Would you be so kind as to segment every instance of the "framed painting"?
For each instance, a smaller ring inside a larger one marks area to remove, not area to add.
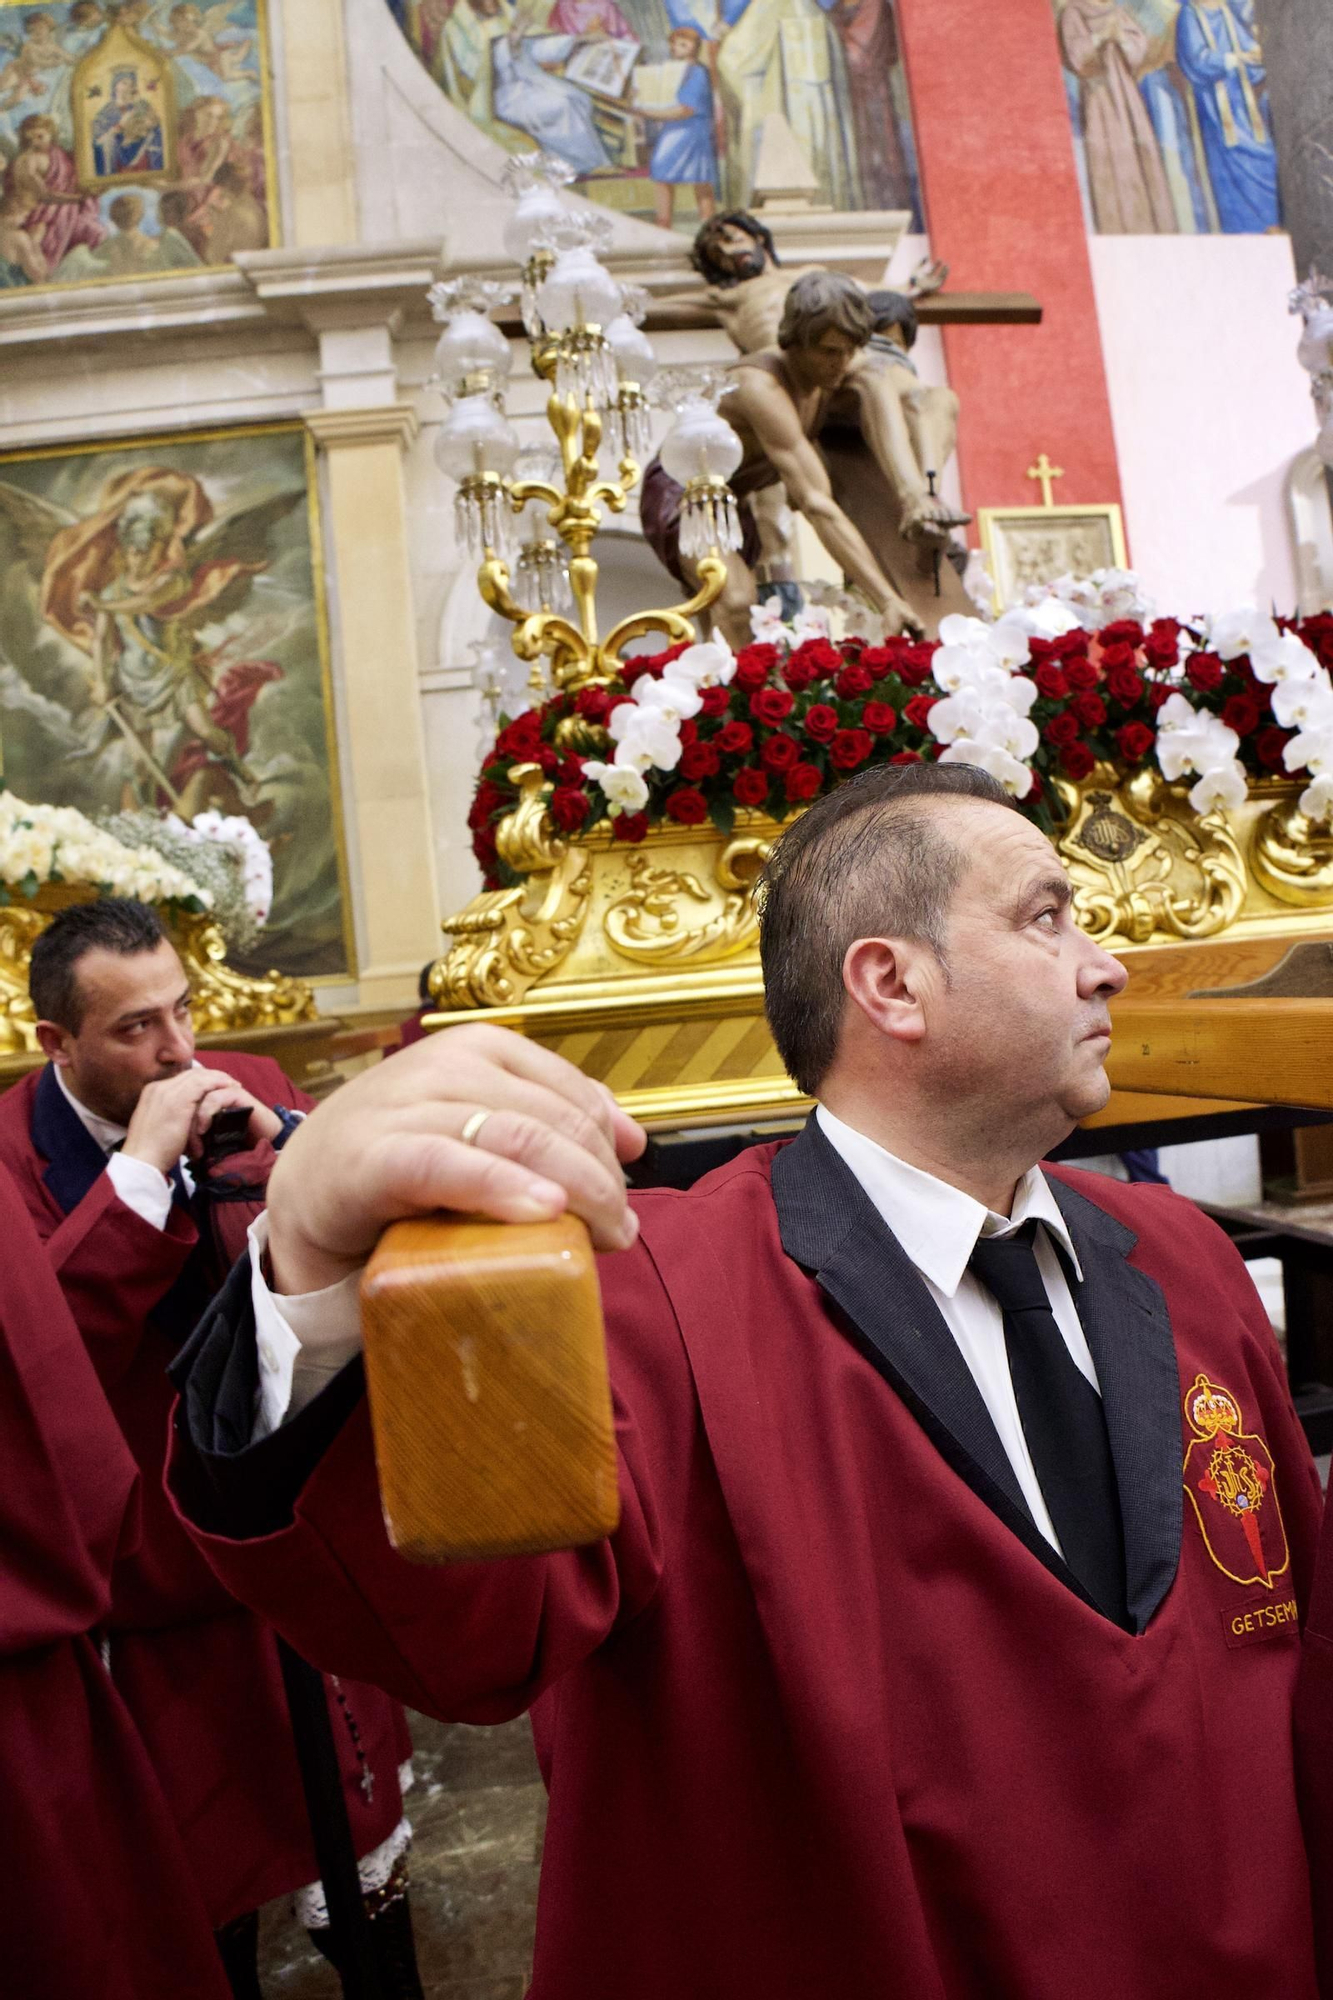
[[[1115,504],[1081,506],[1044,506],[978,509],[977,519],[983,554],[994,584],[997,611],[1021,598],[1027,587],[1047,585],[1066,575],[1085,577],[1100,569],[1125,567],[1127,560],[1121,509]]]
[[[566,161],[584,195],[627,214],[692,232],[716,210],[749,205],[762,125],[778,114],[819,185],[819,201],[834,210],[907,210],[922,227],[914,136],[893,0],[635,0],[378,0],[389,7],[422,64],[451,103],[510,153],[544,149]]]
[[[0,289],[155,277],[226,265],[238,251],[267,248],[278,240],[267,0],[211,0],[0,0]]]
[[[260,974],[271,967],[312,980],[355,976],[332,707],[313,444],[303,424],[291,422],[0,454],[0,771],[6,786],[28,801],[76,807],[96,820],[124,810],[175,814],[187,822],[206,809],[246,816],[270,846],[275,881],[270,921],[241,970]]]

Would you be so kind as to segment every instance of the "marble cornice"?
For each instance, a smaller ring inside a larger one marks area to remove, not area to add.
[[[405,449],[413,443],[419,432],[420,424],[415,406],[407,403],[396,402],[387,404],[357,408],[318,408],[305,413],[304,421],[321,448],[394,443]]]

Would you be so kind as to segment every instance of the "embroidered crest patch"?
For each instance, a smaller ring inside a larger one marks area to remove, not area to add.
[[[1289,1566],[1289,1549],[1277,1494],[1273,1460],[1263,1439],[1243,1431],[1243,1415],[1235,1396],[1200,1373],[1185,1395],[1184,1414],[1193,1436],[1184,1458],[1184,1487],[1194,1509],[1209,1557],[1224,1574],[1241,1585],[1259,1584],[1269,1590]]]

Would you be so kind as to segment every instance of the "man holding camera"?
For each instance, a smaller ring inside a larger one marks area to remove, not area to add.
[[[112,1575],[110,1612],[100,1636],[105,1665],[145,1744],[215,1931],[234,1993],[257,1995],[256,1910],[267,1899],[305,1888],[318,1874],[273,1633],[219,1584],[174,1517],[162,1484],[171,1393],[165,1369],[242,1247],[279,1151],[311,1104],[270,1058],[227,1054],[196,1060],[187,976],[154,911],[136,902],[106,899],[65,909],[38,938],[31,957],[30,990],[47,1064],[0,1097],[0,1161],[12,1175],[53,1266],[105,1394],[140,1471],[142,1533],[137,1549],[121,1558]],[[401,1709],[377,1690],[330,1678],[324,1686],[354,1848],[370,1861],[372,1930],[387,1994],[419,1995],[405,1892],[407,1838],[397,1767],[411,1749]],[[334,1960],[320,1897],[300,1898],[314,1941]]]

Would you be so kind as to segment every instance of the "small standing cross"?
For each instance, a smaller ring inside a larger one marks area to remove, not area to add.
[[[1054,506],[1053,481],[1065,476],[1064,469],[1052,465],[1046,453],[1042,450],[1035,464],[1027,468],[1026,477],[1040,482],[1043,508],[1050,509]]]

